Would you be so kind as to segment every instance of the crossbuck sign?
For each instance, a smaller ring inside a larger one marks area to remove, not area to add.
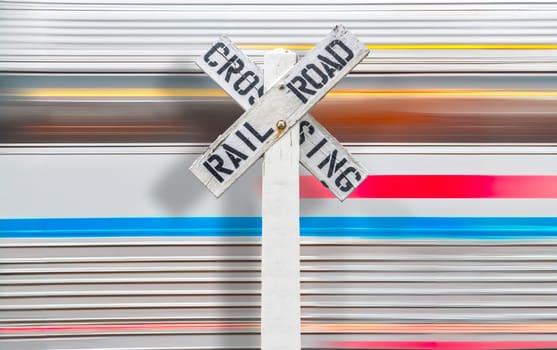
[[[247,111],[221,135],[213,143],[193,164],[189,169],[217,198],[295,124],[299,123],[300,162],[342,201],[367,177],[367,172],[340,144],[329,132],[307,113],[319,101],[369,53],[367,47],[342,26],[336,26],[331,33],[287,72],[264,93],[262,71],[226,37],[221,37],[196,63],[240,104]]]

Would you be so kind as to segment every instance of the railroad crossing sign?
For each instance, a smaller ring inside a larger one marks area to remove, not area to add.
[[[258,159],[262,156],[269,147],[299,121],[300,143],[300,160],[304,166],[337,196],[340,200],[344,200],[366,177],[367,172],[340,144],[329,132],[307,113],[314,105],[364,58],[369,52],[366,46],[342,26],[336,26],[331,33],[287,72],[264,94],[262,74],[258,67],[226,37],[221,37],[196,63],[240,104],[247,111],[221,135],[213,143],[191,166],[190,170],[217,198]]]

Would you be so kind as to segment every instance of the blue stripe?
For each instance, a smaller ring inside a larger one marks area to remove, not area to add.
[[[301,217],[301,236],[312,237],[358,238],[373,239],[544,239],[557,238],[557,217],[534,218],[530,217],[399,217]],[[261,217],[163,217],[161,218],[40,218],[18,219],[0,219],[0,238],[77,238],[110,237],[250,237],[261,235]]]

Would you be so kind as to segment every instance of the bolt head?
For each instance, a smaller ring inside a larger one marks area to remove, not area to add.
[[[278,129],[282,130],[286,128],[287,124],[285,120],[281,120],[277,121],[276,125]]]

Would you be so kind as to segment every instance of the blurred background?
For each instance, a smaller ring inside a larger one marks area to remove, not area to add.
[[[323,1],[200,1],[108,1],[39,0],[35,1],[2,1],[0,16],[0,62],[1,80],[0,143],[68,142],[210,142],[241,114],[240,108],[194,64],[196,57],[221,34],[226,34],[258,63],[262,63],[263,51],[279,47],[291,49],[303,55],[337,23],[343,24],[369,46],[371,53],[312,113],[340,140],[346,142],[462,142],[495,143],[555,142],[557,83],[557,4],[552,1],[353,1],[349,2]]]
[[[194,62],[223,33],[260,65],[265,51],[285,47],[303,56],[337,24],[343,24],[371,49],[370,55],[310,112],[371,172],[361,190],[342,204],[328,197],[322,186],[301,169],[301,250],[302,344],[304,349],[395,349],[480,350],[557,349],[557,1],[539,0],[254,1],[114,0],[2,0],[0,8],[0,348],[8,350],[227,350],[260,348],[260,163],[254,167],[218,201],[187,170],[196,157],[243,112]]]

